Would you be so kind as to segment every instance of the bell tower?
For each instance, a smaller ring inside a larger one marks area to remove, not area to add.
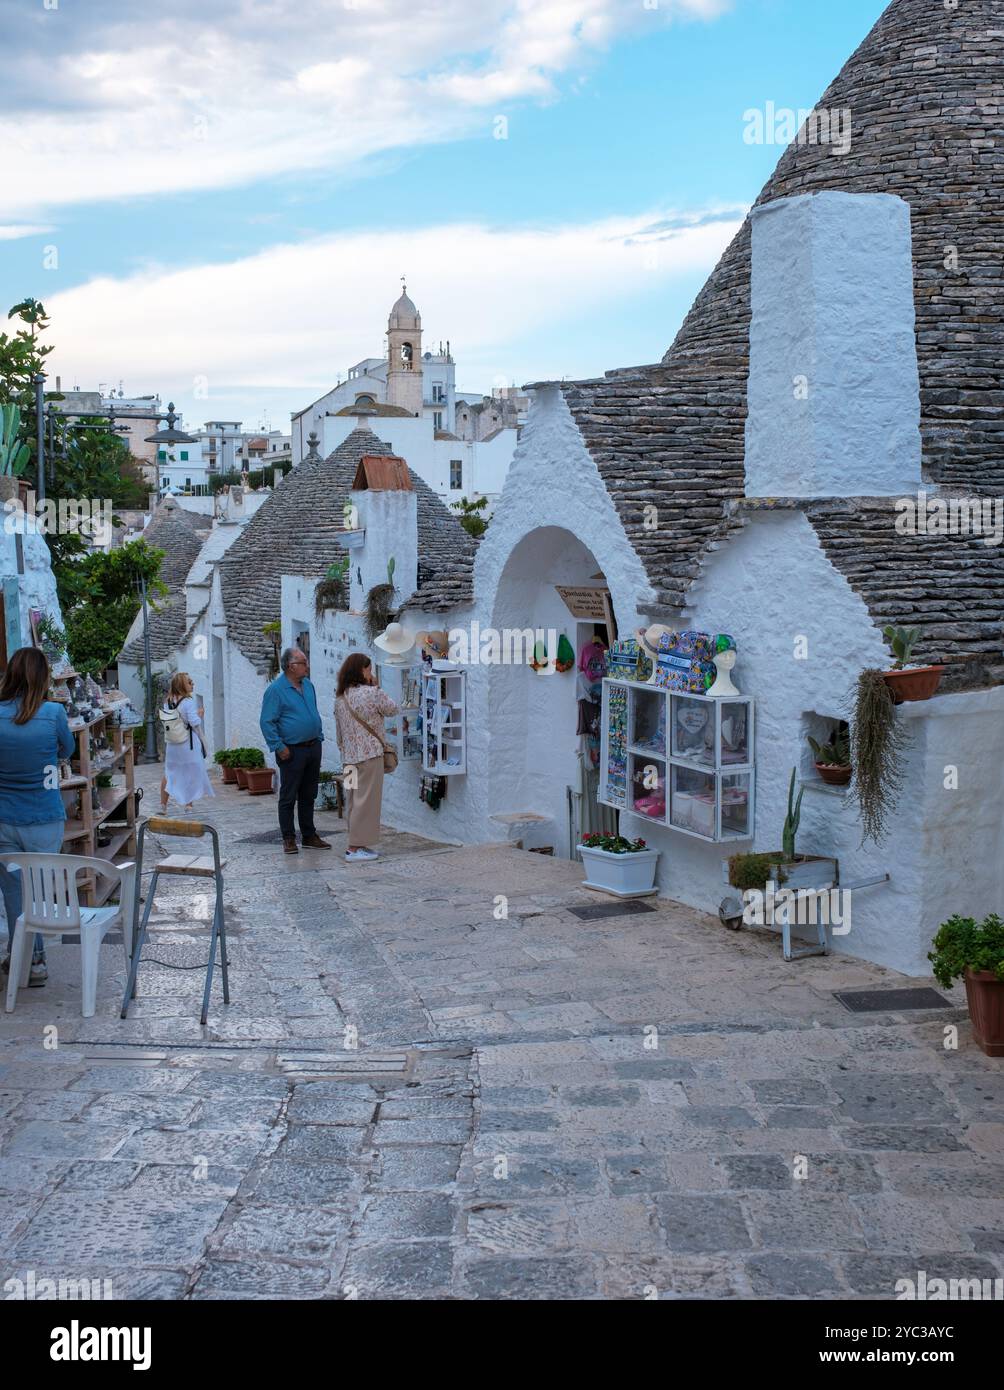
[[[402,276],[402,293],[390,312],[387,331],[388,349],[387,403],[405,408],[412,415],[421,416],[423,409],[423,377],[421,347],[421,316],[409,297]]]

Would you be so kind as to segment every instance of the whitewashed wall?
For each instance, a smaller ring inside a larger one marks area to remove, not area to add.
[[[62,619],[46,541],[36,530],[35,518],[21,510],[13,509],[7,513],[0,504],[0,578],[17,577],[18,583],[20,636],[22,645],[32,645],[29,610],[36,609],[48,614],[62,627]],[[21,543],[23,559],[23,573],[18,573],[17,555],[18,537]]]

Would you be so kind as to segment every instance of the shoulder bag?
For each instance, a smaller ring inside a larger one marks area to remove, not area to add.
[[[371,725],[359,715],[343,695],[347,707],[353,718],[375,739],[380,743],[383,749],[383,767],[385,773],[393,773],[398,765],[398,756],[396,750],[388,746],[383,737],[373,729]]]

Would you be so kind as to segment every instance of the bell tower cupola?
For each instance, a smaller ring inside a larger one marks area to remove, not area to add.
[[[422,332],[420,314],[409,296],[402,276],[402,293],[391,310],[387,330],[388,351],[387,404],[400,406],[413,415],[421,416],[423,408],[423,379],[421,345]]]

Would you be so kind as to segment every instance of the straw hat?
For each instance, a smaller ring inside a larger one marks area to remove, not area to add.
[[[374,645],[393,655],[400,655],[411,649],[415,643],[415,639],[399,622],[391,622],[383,632],[374,639]]]
[[[416,643],[421,646],[426,655],[430,655],[434,658],[441,659],[446,658],[449,653],[449,642],[448,633],[444,630],[419,631],[415,638]]]
[[[636,630],[635,637],[641,649],[647,654],[654,658],[658,658],[660,640],[663,635],[674,636],[675,630],[665,625],[655,624],[646,629],[640,628]]]

